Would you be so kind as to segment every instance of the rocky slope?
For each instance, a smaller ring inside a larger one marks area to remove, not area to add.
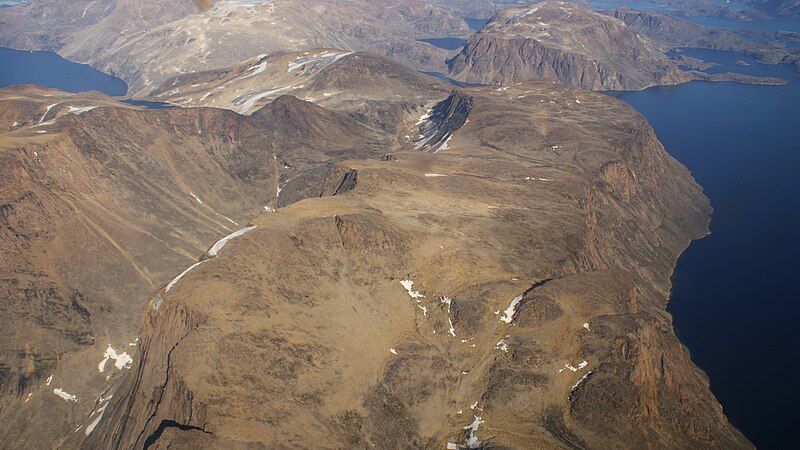
[[[110,107],[136,109],[130,105],[98,92],[90,92],[77,94],[65,92],[55,89],[50,89],[32,85],[22,85],[11,88],[0,89],[0,129],[2,133],[27,127],[39,127],[51,124],[56,118],[66,114],[79,115],[97,108]]]
[[[662,53],[657,45],[644,38],[620,21],[573,3],[545,2],[525,8],[512,8],[501,11],[479,32],[472,36],[459,54],[448,62],[451,76],[456,80],[476,83],[506,85],[533,79],[553,80],[589,89],[605,90],[638,89],[659,84],[674,84],[687,81],[693,77],[681,71]]]
[[[392,143],[385,134],[346,114],[328,111],[293,97],[280,98],[246,118],[222,109],[190,109],[138,110],[96,94],[71,94],[25,87],[0,90],[0,114],[8,131],[0,135],[0,274],[3,308],[0,357],[0,428],[5,446],[50,447],[67,435],[93,408],[92,402],[110,388],[138,354],[135,341],[140,311],[149,293],[168,282],[221,237],[241,227],[250,217],[309,196],[330,195],[338,190],[348,171],[335,163],[346,157],[383,156]]]
[[[0,10],[0,45],[14,48],[54,50],[69,60],[88,63],[102,71],[118,76],[130,84],[130,94],[146,94],[168,77],[184,73],[228,67],[259,55],[281,51],[295,51],[329,47],[346,51],[365,50],[397,59],[417,68],[442,71],[447,52],[416,39],[441,35],[463,35],[469,32],[466,23],[449,9],[418,0],[391,1],[313,0],[223,0],[205,4],[206,10],[193,1],[167,2],[160,0],[114,0],[65,2],[54,0],[43,0]]]
[[[308,83],[321,91],[340,89],[325,108],[284,96],[247,116],[203,107],[150,112],[100,108],[112,121],[68,124],[69,114],[53,124],[111,138],[112,130],[126,129],[116,141],[152,140],[154,126],[173,129],[180,141],[129,148],[126,154],[150,151],[157,166],[164,151],[224,154],[234,167],[262,170],[229,182],[255,193],[225,203],[214,196],[227,190],[202,185],[199,172],[189,175],[203,200],[218,205],[264,204],[271,198],[276,172],[324,161],[332,163],[331,176],[311,177],[294,185],[305,190],[276,211],[238,221],[237,232],[174,266],[148,299],[131,365],[100,392],[87,391],[77,402],[65,401],[33,382],[5,404],[18,409],[12,442],[30,443],[24,398],[58,405],[59,445],[70,448],[212,447],[241,448],[548,448],[583,447],[747,448],[751,445],[727,422],[706,381],[675,336],[666,307],[674,262],[689,241],[705,234],[710,206],[686,169],[666,154],[647,123],[626,105],[610,97],[543,82],[503,88],[480,88],[452,91],[412,71],[394,73],[394,63],[356,53],[327,66]],[[17,131],[9,154],[16,155],[45,138]],[[295,178],[282,174],[282,198]],[[214,140],[199,148],[197,130]],[[79,146],[95,155],[98,144]],[[432,139],[447,145],[424,146]],[[126,127],[117,121],[139,119]]]

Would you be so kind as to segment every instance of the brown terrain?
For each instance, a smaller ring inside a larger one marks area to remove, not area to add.
[[[4,126],[0,139],[4,314],[0,427],[6,447],[129,448],[155,447],[296,448],[607,448],[612,447],[747,448],[752,446],[726,419],[704,376],[675,336],[666,307],[674,261],[692,239],[705,235],[711,207],[687,170],[667,154],[644,119],[619,100],[545,81],[502,88],[455,89],[378,56],[357,53],[297,67],[307,80],[290,93],[319,103],[282,95],[237,113],[234,90],[268,91],[278,83],[296,83],[280,69],[241,80],[260,59],[229,70],[171,79],[179,90],[204,82],[224,109],[202,107],[140,110],[89,94],[78,94],[48,112],[40,96],[56,94],[27,87],[0,90],[0,118],[15,122],[21,96],[31,97],[24,127]],[[89,106],[104,104],[80,114],[58,113],[71,105]],[[288,54],[269,61],[283,68],[301,54]]]

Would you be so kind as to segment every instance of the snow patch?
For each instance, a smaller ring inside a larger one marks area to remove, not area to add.
[[[480,416],[474,415],[474,419],[472,423],[468,426],[464,427],[465,430],[469,430],[469,435],[465,441],[463,448],[472,449],[477,449],[481,447],[481,441],[477,438],[476,433],[480,425],[484,422]]]
[[[512,321],[516,312],[516,308],[523,298],[523,295],[519,295],[513,299],[507,309],[504,311],[503,315],[500,319],[500,321],[510,324]]]
[[[98,107],[99,106],[91,106],[81,107],[69,106],[68,114],[72,114],[79,115],[89,111]]]
[[[103,356],[105,356],[98,365],[98,369],[100,373],[104,372],[105,366],[109,359],[113,359],[115,362],[115,366],[119,369],[128,368],[132,362],[132,357],[127,354],[127,352],[117,353],[117,351],[109,344]]]
[[[77,397],[74,395],[68,393],[59,388],[53,389],[53,393],[64,400],[70,402],[77,402]]]
[[[436,149],[433,153],[437,153],[440,151],[445,150],[449,148],[449,143],[453,136],[451,133],[445,140],[443,144]]]
[[[406,290],[408,294],[412,299],[423,298],[424,298],[424,295],[423,295],[417,291],[412,290],[412,289],[414,282],[410,280],[401,280],[400,283]]]
[[[508,353],[508,345],[506,339],[504,338],[497,342],[495,346],[495,349]]]

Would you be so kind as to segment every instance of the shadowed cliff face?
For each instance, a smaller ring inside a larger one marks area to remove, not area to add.
[[[479,32],[472,36],[459,54],[447,63],[453,79],[469,82],[506,85],[536,79],[553,80],[589,89],[602,90],[637,89],[660,84],[674,84],[687,81],[692,78],[680,70],[648,40],[638,35],[622,22],[573,3],[547,2],[524,8],[512,8],[501,11]]]

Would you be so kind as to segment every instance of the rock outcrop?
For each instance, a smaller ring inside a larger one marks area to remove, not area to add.
[[[658,46],[640,35],[620,21],[574,3],[544,2],[525,8],[512,8],[501,11],[485,26],[470,38],[459,54],[447,62],[451,77],[460,81],[485,84],[507,85],[535,79],[551,80],[589,89],[608,90],[641,89],[653,85],[682,83],[692,78],[674,65],[660,50]]]

